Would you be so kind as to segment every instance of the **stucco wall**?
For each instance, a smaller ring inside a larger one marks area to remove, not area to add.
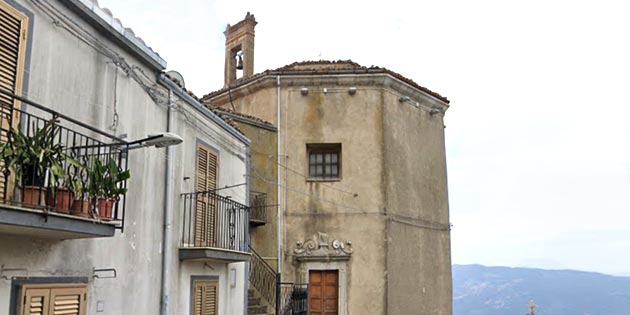
[[[414,103],[400,102],[397,95],[385,90],[383,96],[386,105],[384,112],[384,186],[386,190],[386,207],[389,215],[388,226],[388,251],[387,268],[388,314],[451,314],[451,279],[449,221],[443,122],[440,114],[430,115],[427,110],[416,107]],[[415,96],[426,106],[431,107],[431,99]]]
[[[10,266],[28,268],[30,277],[88,277],[90,281],[88,289],[88,313],[95,313],[96,301],[104,301],[105,311],[101,314],[155,314],[159,312],[159,298],[161,254],[161,243],[154,235],[161,235],[163,200],[163,191],[164,165],[163,150],[144,149],[130,152],[129,165],[132,176],[128,183],[129,190],[127,204],[125,234],[117,232],[115,237],[100,239],[53,241],[29,239],[24,237],[0,236],[0,259],[6,267]],[[33,14],[33,28],[29,32],[32,42],[25,96],[69,116],[111,133],[119,134],[126,133],[129,139],[143,139],[149,131],[164,130],[166,121],[165,110],[155,104],[144,90],[119,70],[117,81],[117,109],[120,119],[118,127],[114,130],[108,128],[112,125],[114,110],[114,78],[117,68],[95,50],[63,29],[52,25],[49,18],[29,1],[19,1],[21,5]],[[119,274],[116,279],[93,280],[91,268],[115,268]],[[10,281],[1,281],[0,286],[0,310],[8,312]],[[56,7],[69,16],[75,16],[59,3],[53,2]],[[134,61],[133,57],[119,51],[127,60]],[[78,21],[86,30],[91,30],[88,24]],[[145,72],[150,70],[137,63]],[[152,303],[136,303],[140,300]]]
[[[125,230],[110,238],[56,241],[4,235],[0,235],[0,263],[7,268],[28,268],[30,277],[88,277],[88,287],[87,314],[95,314],[97,301],[104,302],[104,311],[97,314],[158,314],[160,307],[160,292],[166,156],[165,149],[144,148],[131,151],[129,155],[131,178],[128,183]],[[30,14],[33,28],[29,30],[30,41],[24,93],[25,97],[99,129],[117,135],[125,134],[128,140],[141,139],[153,133],[167,130],[167,90],[155,82],[149,82],[157,91],[157,103],[138,82],[114,65],[108,58],[66,30],[51,23],[51,18],[31,1],[15,1]],[[179,203],[179,193],[192,191],[194,183],[184,180],[184,176],[194,177],[194,160],[197,140],[200,139],[219,149],[220,157],[219,186],[231,185],[245,182],[247,170],[247,146],[190,108],[187,116],[175,114],[173,130],[184,137],[184,143],[174,148],[173,193],[174,214],[172,246],[174,255],[170,258],[173,268],[170,272],[170,314],[180,314],[180,310],[186,310],[189,303],[189,288],[186,284],[192,275],[221,274],[221,305],[229,314],[242,314],[245,302],[246,264],[241,262],[229,267],[225,262],[210,263],[214,270],[197,266],[179,268],[178,251],[181,223],[179,219],[182,209]],[[156,76],[156,70],[148,67],[118,47],[57,1],[49,1],[52,5],[136,67],[135,71],[147,81]],[[0,313],[9,313],[11,281],[0,280]],[[114,279],[92,279],[92,268],[116,268],[118,276]],[[223,191],[238,202],[247,203],[247,185],[237,189]],[[227,288],[227,269],[234,267],[238,281],[235,288]],[[115,110],[119,118],[118,124],[113,126]],[[181,108],[187,107],[180,101]]]
[[[251,185],[251,192],[266,193],[266,203],[268,206],[262,209],[266,215],[266,224],[256,227],[251,227],[251,244],[255,251],[262,256],[265,261],[275,268],[277,267],[277,186],[273,184],[274,179],[277,175],[277,134],[275,131],[259,127],[246,123],[237,121],[238,128],[252,141],[250,152],[251,162],[251,171],[250,175]]]
[[[218,172],[217,188],[245,183],[247,171],[247,146],[227,134],[216,125],[210,123],[199,113],[182,101],[176,98],[175,104],[181,107],[174,114],[174,131],[184,139],[183,143],[174,154],[174,173],[175,191],[174,204],[175,214],[173,223],[174,231],[173,247],[178,248],[182,242],[183,216],[184,204],[180,194],[194,192],[196,188],[195,180],[197,144],[201,143],[211,148],[218,157]],[[191,277],[208,276],[219,276],[219,314],[243,314],[245,295],[247,284],[246,263],[237,263],[229,264],[219,261],[197,262],[181,262],[174,256],[171,263],[176,271],[171,276],[173,287],[173,301],[174,314],[190,314],[190,297]],[[242,185],[233,188],[223,189],[216,192],[220,195],[229,196],[234,200],[243,204],[247,203],[247,185]],[[234,269],[235,287],[229,285],[230,269]],[[243,239],[244,235],[240,235],[239,239]]]
[[[380,215],[383,195],[379,184],[381,179],[381,111],[380,94],[370,90],[359,90],[353,97],[344,90],[324,93],[319,82],[315,79],[307,87],[311,89],[305,97],[298,88],[287,88],[283,93],[284,115],[288,122],[282,130],[289,169],[287,180],[287,199],[285,233],[285,263],[288,267],[284,274],[288,280],[298,280],[296,264],[292,254],[296,242],[311,238],[319,232],[327,233],[331,239],[351,240],[354,251],[348,265],[349,271],[347,297],[348,314],[382,313],[384,296],[384,225]],[[321,182],[307,180],[308,166],[306,146],[310,143],[341,143],[341,180]]]
[[[293,252],[297,242],[310,239],[319,232],[328,233],[329,239],[352,240],[353,253],[347,265],[347,314],[451,314],[450,247],[442,114],[430,115],[427,110],[434,106],[445,110],[445,105],[421,92],[387,76],[317,75],[281,76],[280,163],[288,165],[288,171],[281,167],[280,178],[280,202],[283,213],[283,281],[307,281],[300,267],[307,265],[296,261]],[[276,77],[265,77],[232,90],[232,103],[225,93],[216,96],[209,102],[265,119],[277,125],[277,96]],[[340,181],[317,182],[307,180],[308,169],[306,143],[342,143],[342,172]],[[426,231],[418,226],[426,221],[437,222],[441,230]],[[412,102],[399,102],[402,95],[411,96]],[[358,88],[353,96],[348,92],[349,86]],[[302,87],[309,88],[306,96],[301,93]],[[336,262],[330,264],[331,268],[340,265]]]

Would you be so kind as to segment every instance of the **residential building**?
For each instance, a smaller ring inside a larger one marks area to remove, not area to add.
[[[167,63],[128,28],[94,0],[0,0],[0,171],[0,313],[13,315],[32,314],[196,314],[242,314],[246,313],[249,251],[249,153],[251,142],[236,127],[210,111],[185,89],[183,79],[175,72],[164,73]],[[30,150],[43,153],[43,159],[28,159]]]
[[[279,166],[276,174],[261,174],[266,166],[252,164],[251,179],[277,188],[278,216],[269,215],[279,227],[278,237],[269,239],[271,244],[276,243],[277,265],[272,272],[280,272],[282,282],[308,285],[308,314],[451,314],[452,295],[450,249],[450,232],[443,118],[449,106],[448,99],[391,70],[378,67],[365,67],[351,61],[324,61],[298,62],[276,69],[253,74],[255,19],[249,12],[244,20],[226,29],[225,87],[202,97],[203,102],[210,108],[226,109],[267,121],[277,128],[276,154],[267,158]],[[265,243],[259,237],[253,231],[253,244]],[[272,256],[275,249],[266,249],[263,256]],[[266,286],[253,285],[259,292]],[[282,301],[278,312],[284,312]]]

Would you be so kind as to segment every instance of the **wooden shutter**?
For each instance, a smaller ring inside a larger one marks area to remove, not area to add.
[[[210,196],[207,192],[212,192],[216,189],[217,175],[217,155],[213,154],[210,149],[203,145],[199,144],[197,148],[197,153],[196,188],[196,192],[206,192],[197,194],[195,224],[195,246],[202,247],[214,247],[216,238],[215,236],[216,230],[216,200]]]
[[[21,95],[25,55],[28,24],[28,17],[21,12],[10,6],[4,1],[0,0],[0,88],[7,90],[17,95]],[[12,103],[15,108],[20,108],[20,103],[8,96],[0,93],[0,142],[6,142],[9,130],[17,125],[19,118],[15,110],[12,118],[9,109]],[[6,181],[2,172],[0,172],[0,197],[5,201],[5,189]],[[9,185],[7,194],[11,194],[12,185]],[[0,161],[0,167],[3,167],[3,161]]]
[[[48,284],[46,285],[25,285],[22,289],[22,302],[20,315],[85,315],[86,311],[86,285],[82,284]]]
[[[59,288],[51,290],[51,296],[50,315],[80,315],[85,314],[85,308],[84,299],[86,291],[85,288]]]
[[[49,303],[50,289],[26,289],[23,295],[23,305],[21,315],[49,315]]]
[[[193,281],[193,304],[192,306],[193,310],[192,315],[214,315],[218,314],[218,281]]]

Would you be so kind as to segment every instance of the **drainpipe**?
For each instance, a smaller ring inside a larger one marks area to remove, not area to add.
[[[173,247],[171,246],[172,238],[172,218],[173,214],[172,201],[172,164],[173,147],[169,145],[166,149],[166,162],[164,200],[165,204],[164,211],[162,253],[161,288],[160,315],[169,315],[169,301],[170,275],[172,252]],[[167,119],[167,132],[172,132],[172,124],[171,120],[172,116],[173,96],[173,92],[169,88],[168,96]]]
[[[277,218],[277,273],[281,275],[282,271],[282,207],[280,206],[281,184],[280,186],[281,172],[281,168],[280,163],[277,163],[277,199],[278,203]],[[278,162],[280,161],[281,151],[281,86],[280,77],[278,74],[277,79],[277,154],[276,158]],[[284,206],[286,207],[286,203]]]

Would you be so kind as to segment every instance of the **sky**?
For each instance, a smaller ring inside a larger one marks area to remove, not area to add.
[[[317,1],[99,0],[101,7],[106,7],[167,61],[169,70],[176,70],[183,74],[188,88],[200,96],[223,87],[224,33],[227,23],[236,24],[249,10],[256,16],[255,72],[273,69],[296,61],[350,59],[365,66],[377,65],[393,70],[452,100],[445,118],[453,263],[585,270],[614,274],[630,275],[630,77],[629,5],[626,1],[492,0],[466,1]]]

